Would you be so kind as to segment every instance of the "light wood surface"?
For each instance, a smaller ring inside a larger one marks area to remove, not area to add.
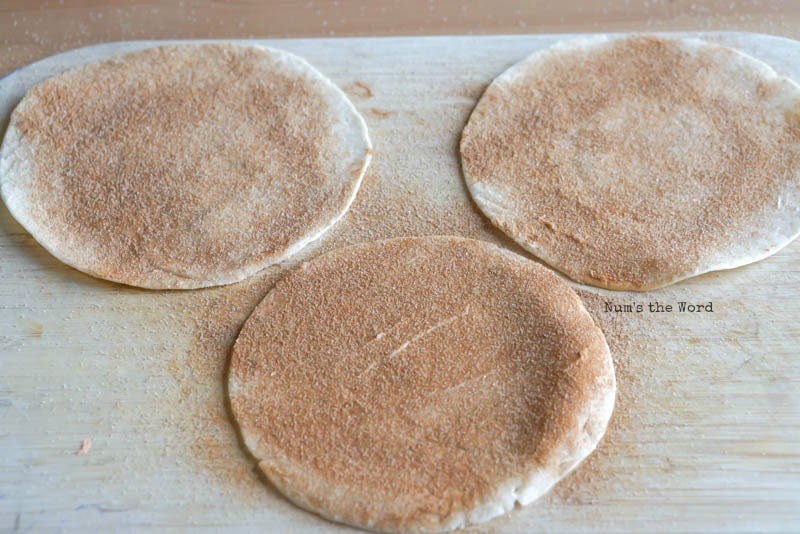
[[[289,261],[233,286],[186,292],[145,291],[99,281],[68,268],[50,256],[0,208],[0,530],[41,531],[204,527],[247,530],[328,532],[343,529],[296,508],[265,484],[238,440],[225,404],[224,375],[231,344],[246,317],[279,276],[299,261],[347,244],[403,235],[453,234],[493,241],[523,253],[487,223],[466,194],[457,159],[457,138],[481,91],[494,76],[529,53],[559,39],[555,36],[309,39],[264,42],[302,55],[345,90],[367,121],[377,154],[351,210],[326,236]],[[503,532],[560,531],[792,531],[800,520],[800,356],[800,243],[795,242],[767,260],[739,269],[705,275],[662,290],[645,293],[619,293],[583,288],[582,296],[607,335],[614,357],[620,392],[611,425],[597,452],[537,503],[490,523],[484,530]],[[131,43],[99,46],[68,53],[25,68],[0,81],[0,115],[3,121],[30,84],[70,66],[147,44]],[[771,64],[782,73],[800,80],[800,42],[749,34],[703,34],[707,39],[733,45]],[[713,302],[714,313],[606,313],[605,303],[646,303]],[[92,446],[79,455],[84,439]]]

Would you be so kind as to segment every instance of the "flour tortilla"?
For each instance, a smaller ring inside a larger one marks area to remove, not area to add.
[[[800,230],[800,87],[759,61],[734,50],[696,40],[636,35],[618,39],[600,37],[566,42],[536,53],[501,74],[485,91],[462,134],[461,151],[465,180],[477,205],[495,225],[535,255],[577,281],[612,289],[644,290],[664,286],[707,271],[732,268],[762,259],[788,244]]]
[[[372,153],[365,123],[343,93],[305,61],[284,51],[231,44],[181,44],[128,53],[60,74],[32,88],[14,111],[0,153],[0,188],[11,214],[50,252],[65,263],[96,277],[148,288],[195,288],[235,282],[287,257],[321,235],[343,215],[354,198]]]
[[[336,250],[303,265],[278,282],[246,322],[233,348],[228,383],[231,406],[245,443],[270,481],[292,501],[329,519],[379,531],[440,531],[483,522],[540,496],[596,448],[611,415],[616,390],[613,366],[606,341],[571,288],[542,266],[491,244],[460,237],[401,238]]]

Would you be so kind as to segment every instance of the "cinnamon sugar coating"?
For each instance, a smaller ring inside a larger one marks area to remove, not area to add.
[[[800,88],[759,61],[734,50],[690,39],[677,40],[648,36],[632,36],[620,39],[588,39],[571,41],[534,54],[496,79],[484,93],[463,132],[461,142],[462,164],[467,184],[476,203],[495,225],[538,257],[577,281],[612,289],[647,290],[708,271],[735,267],[761,259],[786,245],[800,232]]]
[[[246,322],[234,346],[229,374],[229,394],[234,415],[247,445],[270,480],[293,501],[336,521],[383,531],[410,530],[435,531],[482,522],[538,497],[592,451],[602,436],[611,413],[616,389],[613,366],[605,339],[571,288],[543,267],[489,243],[460,238],[403,238],[339,249],[308,262],[279,281]]]
[[[62,261],[97,277],[149,288],[193,288],[234,282],[290,255],[323,232],[340,217],[351,203],[369,159],[370,147],[365,124],[343,93],[304,61],[283,51],[229,44],[183,45],[158,47],[125,54],[63,73],[33,87],[14,111],[0,155],[2,194],[11,212],[41,244]]]

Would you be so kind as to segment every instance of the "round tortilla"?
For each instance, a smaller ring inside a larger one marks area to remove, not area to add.
[[[788,244],[800,230],[800,87],[761,62],[734,50],[692,39],[672,39],[636,35],[614,40],[603,37],[570,41],[536,53],[506,71],[487,88],[464,129],[461,141],[462,166],[469,191],[480,209],[500,229],[532,253],[576,281],[611,289],[644,290],[664,286],[708,271],[732,268],[762,259]]]
[[[233,348],[228,381],[230,404],[245,443],[270,481],[293,502],[332,520],[379,531],[440,531],[483,522],[536,499],[585,458],[600,441],[612,412],[616,389],[613,364],[606,341],[573,290],[546,268],[492,244],[455,237],[398,238],[336,250],[304,264],[277,283],[248,319]]]
[[[194,288],[233,283],[286,258],[322,234],[344,214],[354,198],[372,153],[365,123],[341,90],[300,58],[279,50],[229,44],[181,44],[136,51],[68,71],[32,87],[13,113],[0,153],[0,190],[11,214],[51,253],[65,263],[94,276],[126,284],[150,288]]]

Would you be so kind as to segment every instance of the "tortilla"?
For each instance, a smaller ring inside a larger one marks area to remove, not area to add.
[[[228,382],[230,404],[245,443],[270,481],[293,502],[332,520],[379,531],[439,531],[483,522],[539,497],[591,452],[603,436],[613,408],[616,388],[613,365],[605,339],[572,289],[539,264],[485,242],[453,237],[399,238],[335,250],[300,266],[275,285],[244,325],[232,351]]]
[[[280,50],[229,44],[183,44],[151,48],[114,57],[62,73],[33,87],[14,110],[0,153],[0,190],[10,212],[54,257],[95,277],[147,288],[194,288],[233,283],[291,255],[329,229],[346,211],[355,195],[372,153],[365,123],[343,92],[303,60]]]
[[[468,188],[478,207],[496,226],[536,256],[576,281],[611,289],[643,290],[661,287],[708,271],[733,268],[765,258],[789,243],[800,231],[800,87],[758,60],[731,49],[693,39],[674,39],[636,35],[617,39],[602,37],[569,41],[535,53],[500,75],[484,92],[463,132],[461,142],[462,167]]]

